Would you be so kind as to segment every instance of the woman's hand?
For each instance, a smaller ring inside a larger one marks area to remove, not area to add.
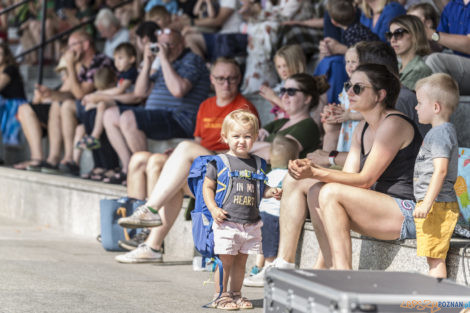
[[[263,141],[269,136],[269,132],[266,130],[262,128],[259,131],[258,137],[258,141]]]
[[[307,159],[298,159],[296,160],[290,160],[288,166],[288,171],[291,176],[295,179],[298,180],[306,178],[312,178],[313,174],[311,168],[311,161]]]
[[[224,221],[227,217],[228,212],[218,207],[216,207],[211,210],[211,214],[215,222],[219,225]]]

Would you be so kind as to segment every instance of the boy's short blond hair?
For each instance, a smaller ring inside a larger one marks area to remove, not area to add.
[[[104,67],[99,68],[95,73],[93,78],[95,87],[98,90],[103,90],[114,87],[115,86],[117,81],[117,77],[116,74],[112,68],[108,66],[104,66]]]
[[[293,160],[298,158],[299,152],[299,147],[297,143],[294,139],[280,135],[276,135],[271,145],[270,152],[270,161],[272,168],[287,168],[289,160]]]
[[[226,116],[222,124],[221,131],[221,136],[226,137],[228,133],[233,127],[236,124],[240,125],[244,127],[250,127],[253,131],[253,135],[258,135],[259,129],[259,122],[258,118],[254,114],[247,110],[241,109],[233,111]]]
[[[459,102],[459,89],[458,85],[454,79],[450,75],[443,73],[437,73],[421,79],[417,81],[415,88],[417,90],[422,88],[426,88],[426,92],[429,98],[433,101],[435,101],[446,108],[452,113],[457,107]]]

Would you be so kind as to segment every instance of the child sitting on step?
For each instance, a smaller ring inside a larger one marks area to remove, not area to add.
[[[241,296],[241,291],[248,254],[255,254],[260,252],[261,244],[261,228],[263,224],[260,219],[257,196],[258,184],[265,184],[262,181],[251,179],[251,175],[230,178],[232,187],[225,203],[222,208],[218,207],[215,201],[215,196],[219,170],[215,161],[208,162],[203,187],[203,194],[204,200],[214,220],[213,228],[214,238],[214,252],[218,255],[223,265],[223,290],[219,298],[219,268],[215,273],[215,280],[216,292],[212,307],[225,310],[248,309],[253,308],[253,304],[247,299]],[[245,110],[236,110],[227,115],[222,123],[221,136],[224,142],[228,144],[229,150],[226,154],[232,171],[257,173],[257,161],[249,152],[257,138],[259,129],[259,122],[255,115]],[[280,199],[282,192],[280,188],[265,186],[263,197]]]
[[[445,258],[450,245],[450,240],[459,216],[459,208],[454,187],[457,178],[458,162],[458,147],[456,131],[453,125],[449,121],[451,115],[459,103],[459,92],[457,83],[447,74],[437,73],[422,79],[416,83],[416,90],[418,102],[416,109],[418,114],[419,122],[423,124],[431,124],[432,128],[426,135],[417,157],[414,170],[414,193],[417,203],[413,215],[415,219],[417,238],[417,256],[426,256],[429,267],[429,275],[438,278],[447,278]]]

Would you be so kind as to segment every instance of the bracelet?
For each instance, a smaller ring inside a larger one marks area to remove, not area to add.
[[[336,150],[334,150],[330,152],[328,157],[330,165],[334,166],[336,165],[335,160],[336,156],[338,155],[338,151]]]

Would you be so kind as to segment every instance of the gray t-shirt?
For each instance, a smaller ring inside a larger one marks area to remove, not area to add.
[[[414,174],[414,194],[417,201],[424,199],[429,186],[434,169],[433,162],[433,158],[449,158],[447,174],[440,192],[436,199],[439,202],[450,202],[457,201],[456,195],[454,189],[454,185],[457,177],[458,163],[458,145],[456,131],[454,125],[448,122],[432,128],[427,134],[424,139],[415,163]]]
[[[227,221],[239,223],[254,223],[260,220],[257,195],[257,181],[236,177],[232,177],[232,188],[226,202],[222,208],[228,212]],[[248,170],[249,171],[256,172],[256,160],[252,157],[248,159],[239,158],[226,154],[232,171]],[[222,169],[217,169],[216,161],[213,161],[207,164],[206,177],[214,181],[217,181],[217,173]]]

